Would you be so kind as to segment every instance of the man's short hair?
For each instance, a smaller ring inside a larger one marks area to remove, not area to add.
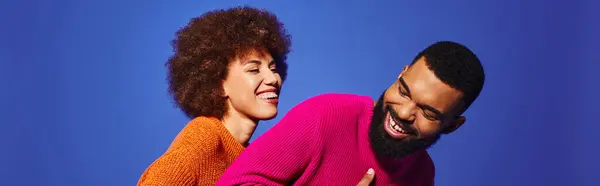
[[[429,46],[418,54],[410,65],[415,63],[422,57],[424,57],[427,67],[443,82],[451,87],[463,92],[465,105],[460,112],[464,112],[476,99],[480,93],[483,87],[485,79],[485,75],[484,70],[480,61],[476,55],[464,45],[450,41],[440,41]]]

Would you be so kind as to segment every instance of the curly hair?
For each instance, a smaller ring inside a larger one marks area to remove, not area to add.
[[[287,74],[287,56],[290,51],[291,39],[283,25],[274,14],[266,10],[243,6],[224,10],[222,9],[210,11],[198,17],[192,18],[188,24],[176,32],[177,38],[172,41],[174,53],[165,64],[168,69],[167,78],[169,86],[169,93],[173,98],[177,106],[190,118],[202,116],[222,118],[226,110],[226,98],[222,96],[224,92],[222,84],[227,76],[230,62],[253,51],[262,52],[268,52],[274,59],[280,75],[284,81]]]
[[[472,51],[462,44],[450,41],[439,41],[429,46],[418,54],[414,59],[411,65],[415,63],[422,57],[424,57],[426,64],[442,82],[464,93],[465,106],[461,109],[464,111],[474,102],[480,93],[483,87],[485,79],[485,75],[483,67],[479,59]]]

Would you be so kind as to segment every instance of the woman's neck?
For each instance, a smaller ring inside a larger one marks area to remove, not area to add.
[[[229,112],[223,117],[222,121],[224,125],[227,129],[238,142],[245,147],[246,147],[256,128],[258,120],[253,120],[237,112]]]

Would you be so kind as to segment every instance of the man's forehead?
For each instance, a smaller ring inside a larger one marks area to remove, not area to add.
[[[417,73],[424,71],[428,71],[432,73],[433,73],[427,66],[426,62],[424,57],[422,57],[419,59],[414,63],[410,65],[405,73],[406,75],[410,74]]]
[[[429,105],[443,112],[449,111],[462,100],[463,93],[442,82],[433,72],[426,67],[420,66],[412,66],[401,78],[403,79],[413,98],[423,104]]]

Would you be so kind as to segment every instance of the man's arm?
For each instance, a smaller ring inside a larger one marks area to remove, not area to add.
[[[234,162],[227,170],[217,183],[216,186],[243,185],[286,185],[299,177],[309,164],[315,149],[320,148],[319,137],[320,119],[321,111],[326,109],[327,104],[322,104],[322,99],[318,96],[306,100],[290,110],[278,123],[269,130],[254,141]]]

